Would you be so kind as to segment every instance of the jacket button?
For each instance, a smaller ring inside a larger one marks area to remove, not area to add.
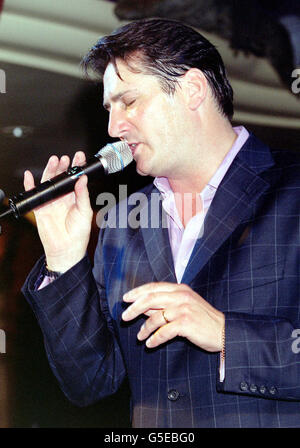
[[[275,386],[271,386],[269,389],[270,394],[275,395],[277,392],[277,390]]]
[[[266,387],[263,385],[261,385],[259,389],[259,390],[261,394],[265,394],[266,391]]]
[[[251,384],[250,387],[250,391],[254,393],[257,392],[257,386],[255,384]]]
[[[180,395],[178,391],[174,389],[173,389],[169,391],[168,392],[168,399],[171,401],[175,401],[179,398],[179,394]]]
[[[248,384],[245,382],[241,382],[240,385],[240,389],[243,391],[247,391],[248,389]]]

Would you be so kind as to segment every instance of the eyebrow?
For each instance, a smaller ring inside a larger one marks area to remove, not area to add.
[[[137,91],[137,89],[131,90],[132,89],[128,89],[123,91],[122,91],[116,94],[111,97],[111,102],[116,102],[122,98],[125,94],[135,92]],[[108,111],[110,106],[108,102],[104,102],[103,105],[103,107]]]

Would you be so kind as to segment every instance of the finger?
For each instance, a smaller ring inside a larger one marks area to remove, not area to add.
[[[160,292],[172,292],[176,290],[185,290],[189,288],[187,285],[167,282],[155,282],[151,283],[148,283],[133,289],[124,294],[123,299],[126,302],[131,302],[137,300],[140,296],[146,295],[150,293]]]
[[[70,160],[69,156],[65,155],[61,156],[61,158],[58,158],[58,157],[54,155],[49,158],[48,162],[44,171],[41,179],[41,183],[53,178],[54,177],[66,171],[68,168],[70,164]]]
[[[33,177],[32,173],[28,170],[27,169],[24,173],[24,185],[25,191],[31,190],[31,189],[35,187],[34,177]]]
[[[92,214],[92,210],[90,202],[89,192],[87,187],[88,179],[86,175],[82,175],[78,180],[75,185],[74,189],[76,197],[77,206],[80,213],[83,214],[88,214],[90,217]]]
[[[85,164],[86,162],[86,157],[84,152],[82,151],[77,151],[74,156],[72,162],[72,167],[75,166],[81,166]]]
[[[175,302],[180,300],[182,304],[185,299],[181,291],[177,290],[173,292],[166,292],[150,293],[140,297],[134,302],[123,312],[122,317],[124,321],[132,320],[141,314],[145,314],[147,311],[155,309],[164,309],[171,305]]]
[[[58,175],[66,171],[68,168],[70,164],[70,160],[69,156],[65,155],[64,155],[60,157],[59,163],[55,175]]]
[[[46,166],[43,172],[41,179],[41,183],[46,181],[54,177],[56,173],[58,165],[59,165],[59,160],[57,156],[55,155],[54,155],[50,157]]]
[[[178,326],[176,321],[173,321],[159,328],[151,337],[147,339],[146,344],[147,348],[154,348],[168,341],[174,339],[177,335],[178,337]]]
[[[150,309],[148,310],[144,313],[144,314],[149,317],[151,316],[159,310],[155,309]]]
[[[139,340],[145,339],[152,333],[159,328],[177,319],[180,325],[182,315],[182,311],[185,312],[185,307],[180,306],[183,304],[177,304],[172,306],[171,306],[166,309],[159,310],[152,314],[150,316],[144,323],[141,327],[139,332],[137,336]],[[148,313],[145,314],[148,315]]]
[[[163,316],[163,310],[159,310],[152,314],[144,323],[141,327],[139,332],[136,337],[140,340],[144,340],[145,339],[152,333],[159,328],[167,323]]]

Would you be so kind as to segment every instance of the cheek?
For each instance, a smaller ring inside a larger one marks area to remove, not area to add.
[[[165,101],[158,100],[154,97],[148,103],[143,105],[143,107],[140,105],[131,109],[128,115],[128,119],[132,121],[145,138],[150,133],[152,139],[158,140],[162,143],[166,144],[166,143],[178,140],[178,135],[180,132],[180,117],[177,109],[171,100],[163,100]]]
[[[133,126],[137,128],[139,132],[144,133],[151,124],[151,114],[148,114],[146,109],[144,108],[138,107],[134,107],[128,112],[127,117],[128,121],[133,124]]]
[[[178,138],[181,134],[181,123],[177,114],[175,110],[170,108],[163,109],[159,120],[160,126],[161,135],[165,141],[171,142],[170,143],[174,142],[178,142]]]
[[[129,108],[128,112],[127,110],[127,117],[130,119],[136,119],[136,118],[140,113],[140,108],[136,107],[138,106],[132,105]]]

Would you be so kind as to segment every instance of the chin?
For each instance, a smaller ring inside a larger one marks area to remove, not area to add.
[[[147,167],[140,167],[137,162],[136,168],[136,172],[140,175],[143,176],[147,176],[151,175],[148,169],[145,168]]]
[[[148,176],[151,175],[138,169],[135,171],[141,176]]]

